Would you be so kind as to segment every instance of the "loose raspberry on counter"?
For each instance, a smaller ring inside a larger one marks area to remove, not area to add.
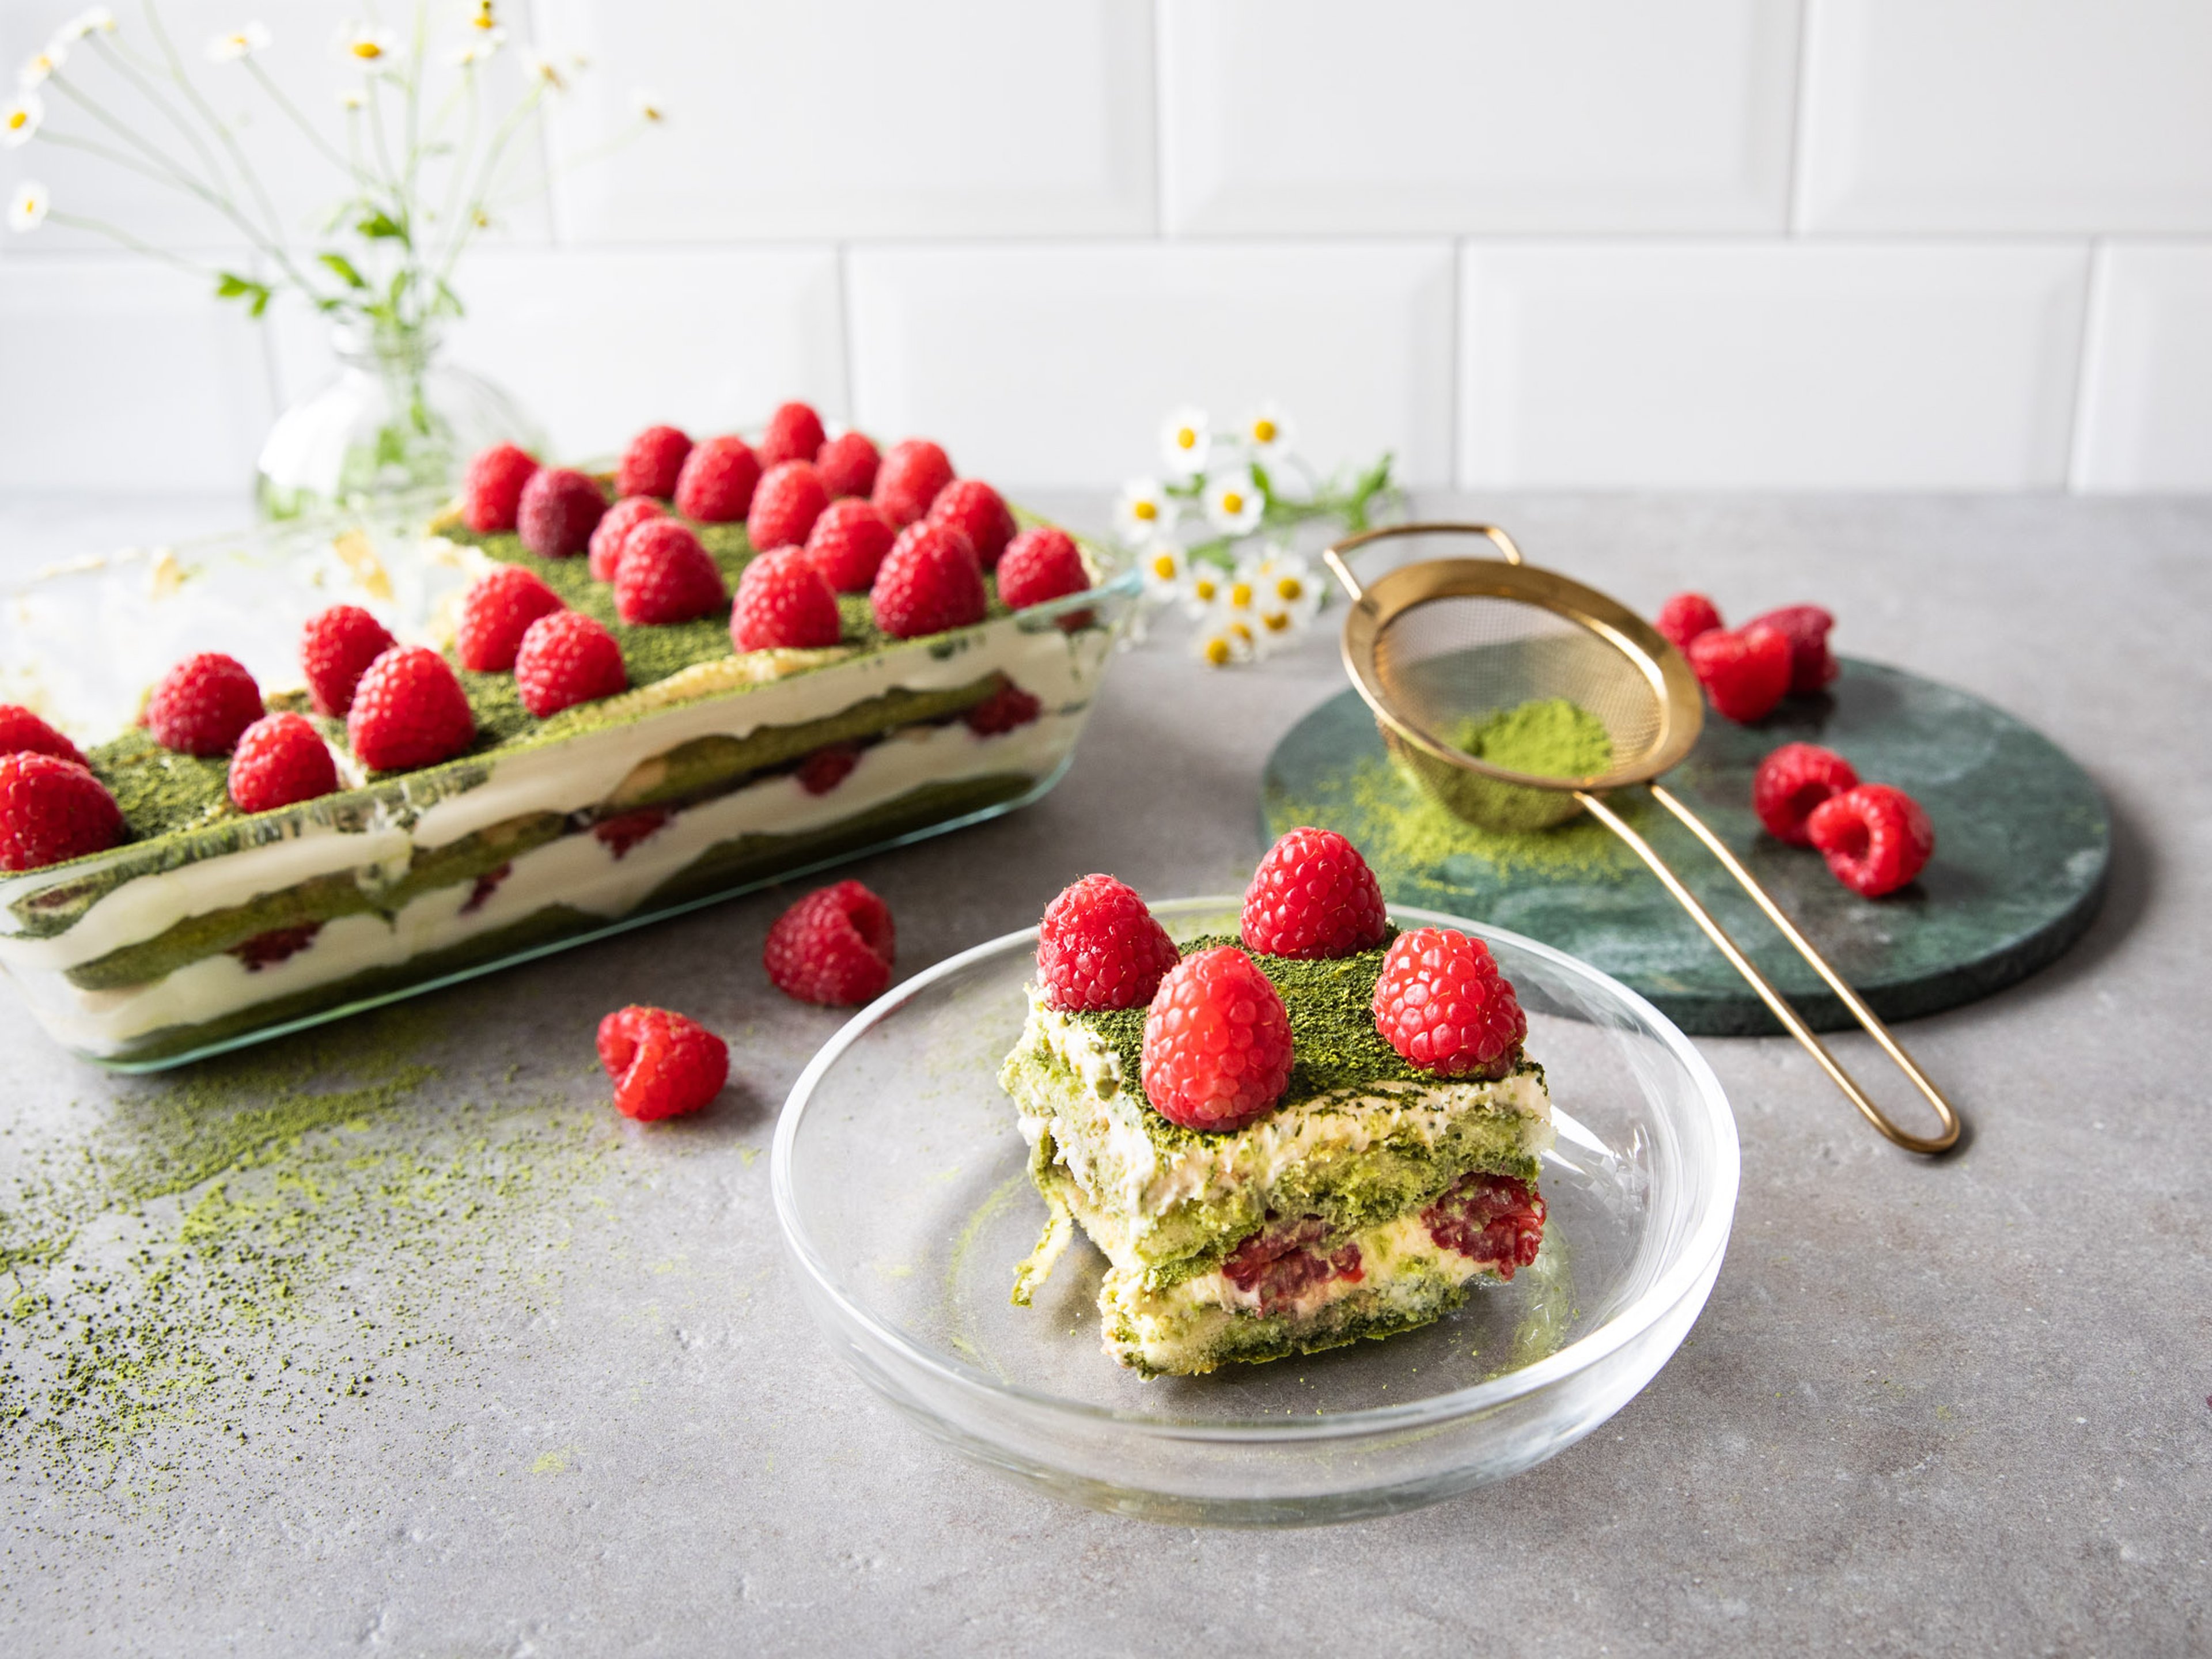
[[[342,719],[349,710],[359,680],[376,658],[397,643],[392,635],[372,614],[356,605],[342,605],[331,607],[310,620],[303,630],[300,655],[315,712],[327,716]]]
[[[27,752],[45,754],[81,765],[85,764],[84,757],[73,742],[27,708],[13,704],[0,704],[0,755]]]
[[[632,495],[616,501],[592,532],[588,545],[588,568],[594,580],[612,583],[618,568],[621,551],[629,532],[645,520],[665,516],[659,501],[647,495]]]
[[[961,720],[980,737],[1000,736],[1037,720],[1043,711],[1041,699],[1011,682],[995,690],[965,711]]]
[[[666,1010],[633,1005],[608,1014],[599,1025],[596,1042],[602,1065],[615,1085],[614,1104],[622,1114],[639,1121],[657,1121],[698,1111],[713,1100],[727,1082],[728,1053],[726,1041],[687,1017]]]
[[[606,512],[608,504],[600,485],[588,475],[573,469],[544,468],[532,476],[524,489],[517,516],[517,528],[523,544],[532,552],[548,558],[565,558],[586,550],[592,533]]]
[[[871,1000],[889,987],[895,948],[895,930],[890,913],[881,899],[857,880],[847,880],[810,893],[787,909],[769,931],[763,958],[769,978],[780,990],[799,1000],[828,1006],[853,1006]]]
[[[541,720],[571,706],[617,695],[628,689],[627,672],[618,644],[602,623],[581,613],[562,610],[542,616],[530,624],[521,639],[514,665],[518,696],[530,713]]]
[[[1040,926],[1036,962],[1039,981],[1050,1006],[1073,1012],[1148,1006],[1163,978],[1181,960],[1178,948],[1136,891],[1110,875],[1091,873],[1063,890],[1046,908]]]
[[[994,570],[1018,529],[1013,515],[997,490],[980,479],[961,479],[947,483],[936,495],[925,516],[927,521],[958,529],[968,536],[983,570]]]
[[[1863,897],[1875,898],[1891,893],[1912,882],[1926,866],[1935,848],[1935,830],[1924,810],[1905,792],[1886,785],[1860,784],[1820,804],[1807,822],[1811,845],[1820,852],[1835,877]]]
[[[374,771],[392,771],[435,764],[465,751],[475,739],[474,718],[453,669],[437,653],[423,647],[396,647],[380,655],[362,677],[347,718],[348,744],[356,761]]]
[[[872,499],[895,527],[901,528],[924,518],[939,492],[954,479],[954,472],[944,449],[928,440],[909,439],[895,445],[881,461],[873,486]]]
[[[871,607],[878,627],[894,638],[914,638],[981,622],[988,611],[988,596],[975,552],[963,532],[943,526],[919,523],[902,532],[885,556],[871,588]]]
[[[1203,1131],[1236,1131],[1271,1112],[1287,1085],[1295,1059],[1291,1026],[1279,993],[1256,963],[1235,946],[1220,946],[1185,957],[1164,976],[1148,1009],[1142,1040],[1142,1079],[1147,1099],[1162,1115],[1182,1127]]]
[[[1754,619],[1752,625],[1765,624],[1782,633],[1790,646],[1792,664],[1789,693],[1806,696],[1818,692],[1837,678],[1840,671],[1828,643],[1828,634],[1835,623],[1832,614],[1819,605],[1802,605],[1780,608]]]
[[[818,414],[808,404],[793,400],[779,406],[770,416],[758,452],[763,465],[769,467],[791,460],[814,461],[825,442],[825,432]]]
[[[1066,532],[1055,527],[1040,526],[1022,532],[1013,538],[996,568],[1000,599],[1011,609],[1018,610],[1086,590],[1092,583],[1076,544]]]
[[[1755,812],[1768,832],[1788,844],[1804,848],[1812,844],[1806,822],[1814,810],[1827,799],[1856,787],[1860,780],[1849,762],[1830,750],[1807,743],[1792,743],[1778,747],[1761,761],[1753,777],[1752,799]]]
[[[262,697],[252,674],[234,658],[217,653],[201,653],[174,665],[155,684],[146,706],[144,723],[157,744],[175,752],[208,757],[229,752],[245,730],[264,713]]]
[[[872,502],[855,496],[833,500],[815,522],[805,544],[807,556],[836,592],[860,592],[869,591],[896,534]]]
[[[515,666],[516,653],[525,633],[537,619],[563,608],[562,601],[534,572],[521,565],[505,564],[479,578],[467,591],[463,600],[453,645],[460,666],[477,672],[508,672]]]
[[[339,787],[338,773],[331,750],[312,723],[298,713],[281,712],[265,715],[246,729],[240,738],[228,769],[228,792],[241,812],[252,813],[271,811],[330,793]]]
[[[1689,662],[1717,713],[1739,724],[1757,720],[1771,711],[1789,689],[1791,670],[1791,649],[1784,635],[1765,624],[1753,623],[1739,630],[1712,629],[1696,636],[1686,651]]]
[[[834,498],[851,496],[868,497],[873,489],[880,464],[880,454],[872,441],[859,432],[848,432],[826,442],[813,459],[825,486]]]
[[[1720,614],[1711,600],[1702,593],[1686,592],[1671,596],[1662,605],[1653,622],[1657,631],[1686,653],[1692,639],[1723,627]]]
[[[1337,957],[1371,948],[1382,941],[1389,921],[1377,880],[1357,848],[1340,833],[1302,826],[1285,833],[1262,858],[1246,891],[1240,934],[1246,947],[1262,953],[1307,959]]]
[[[24,751],[0,757],[0,870],[15,872],[33,869],[106,850],[123,839],[125,827],[118,807],[107,790],[85,766],[48,754]]]
[[[732,641],[738,653],[777,648],[822,648],[837,644],[843,625],[833,589],[801,547],[787,545],[754,556],[743,569],[731,617]]]
[[[511,532],[516,528],[520,501],[526,484],[538,469],[538,460],[515,445],[501,442],[477,453],[465,470],[463,488],[463,517],[469,528],[480,535]]]
[[[1502,974],[1486,944],[1451,929],[1424,928],[1401,935],[1388,950],[1372,999],[1376,1030],[1403,1059],[1443,1077],[1500,1078],[1510,1071],[1527,1031],[1526,1019],[1513,988]]]
[[[1510,1280],[1518,1268],[1533,1265],[1540,1251],[1547,1212],[1546,1203],[1533,1186],[1506,1176],[1475,1171],[1463,1176],[1420,1214],[1433,1243],[1493,1267],[1500,1279]]]
[[[802,545],[830,499],[811,461],[792,459],[772,467],[758,482],[746,519],[747,537],[756,552],[766,552],[788,546]]]
[[[696,445],[684,461],[675,490],[674,500],[678,513],[702,523],[740,522],[745,519],[763,471],[757,453],[740,438],[732,435],[709,438]]]
[[[691,439],[679,428],[658,424],[641,430],[627,446],[617,469],[615,485],[617,495],[667,499],[675,496],[682,470],[693,448]]]
[[[650,520],[634,529],[623,544],[614,585],[615,604],[621,620],[630,624],[665,624],[692,620],[720,611],[728,601],[719,568],[690,528],[672,519]]]

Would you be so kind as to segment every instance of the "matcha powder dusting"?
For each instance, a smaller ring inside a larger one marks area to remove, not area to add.
[[[1594,776],[1603,772],[1613,760],[1613,746],[1606,728],[1598,717],[1564,697],[1527,702],[1481,720],[1468,720],[1455,737],[1459,745],[1469,754],[1501,768],[1529,775],[1562,778]]]

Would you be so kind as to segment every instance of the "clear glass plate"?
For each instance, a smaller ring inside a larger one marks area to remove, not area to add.
[[[1641,997],[1571,957],[1513,933],[1427,911],[1395,908],[1401,926],[1449,925],[1488,940],[1530,1017],[1529,1051],[1547,1068],[1559,1134],[1540,1182],[1550,1215],[1542,1254],[1509,1285],[1480,1286],[1462,1310],[1425,1329],[1310,1356],[1188,1378],[1139,1379],[1101,1351],[1095,1302],[1104,1260],[1080,1237],[1030,1309],[1011,1305],[1012,1278],[1047,1217],[1026,1176],[1026,1151],[996,1071],[1022,1027],[1036,935],[1032,928],[977,946],[897,987],[849,1021],[798,1079],[780,1119],[773,1153],[774,1199],[808,1307],[839,1351],[884,1395],[925,1428],[975,1459],[1081,1504],[1159,1520],[1251,1525],[1309,1524],[1411,1509],[1520,1472],[1588,1434],[1642,1389],[1682,1341],[1715,1283],[1732,1221],[1740,1172],[1736,1127],[1717,1079],[1686,1037]],[[1240,900],[1210,897],[1153,907],[1178,939],[1236,930]]]

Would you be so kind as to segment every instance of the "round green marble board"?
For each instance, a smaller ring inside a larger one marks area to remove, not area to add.
[[[2015,982],[2055,959],[2087,928],[2104,894],[2112,841],[2109,817],[2095,786],[2070,758],[2033,730],[1972,696],[1894,669],[1845,659],[1840,678],[1820,697],[1788,700],[1764,721],[1741,727],[1710,714],[1692,755],[1663,780],[1737,854],[1884,1019],[1903,1020],[1969,1002]],[[1389,901],[1482,918],[1568,951],[1633,987],[1692,1034],[1777,1033],[1780,1025],[1627,847],[1588,816],[1535,836],[1492,836],[1454,820],[1390,766],[1367,707],[1349,690],[1312,711],[1277,744],[1263,771],[1261,817],[1268,840],[1301,823],[1338,830],[1364,851]],[[1766,836],[1749,807],[1751,776],[1765,754],[1789,740],[1816,741],[1842,753],[1866,780],[1902,787],[1923,805],[1937,829],[1936,853],[1916,884],[1881,901],[1858,898],[1831,877],[1819,855]],[[1816,1029],[1841,1030],[1850,1017],[1705,850],[1640,788],[1612,798]]]

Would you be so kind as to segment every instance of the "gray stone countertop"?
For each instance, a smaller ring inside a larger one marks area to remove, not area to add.
[[[1968,688],[2042,728],[2096,776],[2118,828],[2112,890],[2094,931],[2059,964],[1993,1000],[1905,1028],[1973,1126],[1961,1154],[1929,1164],[1882,1145],[1786,1040],[1705,1040],[1742,1131],[1742,1197],[1719,1285],[1684,1348],[1643,1394],[1591,1437],[1505,1485],[1395,1519],[1273,1534],[1171,1528],[1067,1507],[965,1464],[895,1415],[835,1358],[798,1303],[772,1217],[766,1147],[788,1085],[841,1016],[788,1003],[763,980],[760,940],[789,892],[759,895],[180,1075],[118,1080],[59,1054],[11,997],[1,1000],[0,1218],[9,1238],[54,1241],[0,1285],[0,1648],[11,1653],[1245,1652],[2177,1655],[2212,1648],[2212,1166],[2204,1078],[2212,822],[2203,710],[2212,698],[2212,504],[2054,499],[1527,498],[1421,501],[1505,523],[1530,555],[1644,606],[1695,585],[1737,616],[1806,599],[1836,611],[1842,648]],[[1204,670],[1172,623],[1115,666],[1072,772],[1047,800],[1008,818],[852,866],[896,912],[902,971],[1030,922],[1065,881],[1103,868],[1158,896],[1237,889],[1257,854],[1256,777],[1273,742],[1340,684],[1328,619],[1295,651],[1248,672]],[[651,1127],[616,1119],[592,1056],[596,1018],[630,1000],[689,1009],[732,1039],[733,1085],[702,1121]],[[0,556],[11,565],[217,525],[228,507],[33,503],[0,508]]]

